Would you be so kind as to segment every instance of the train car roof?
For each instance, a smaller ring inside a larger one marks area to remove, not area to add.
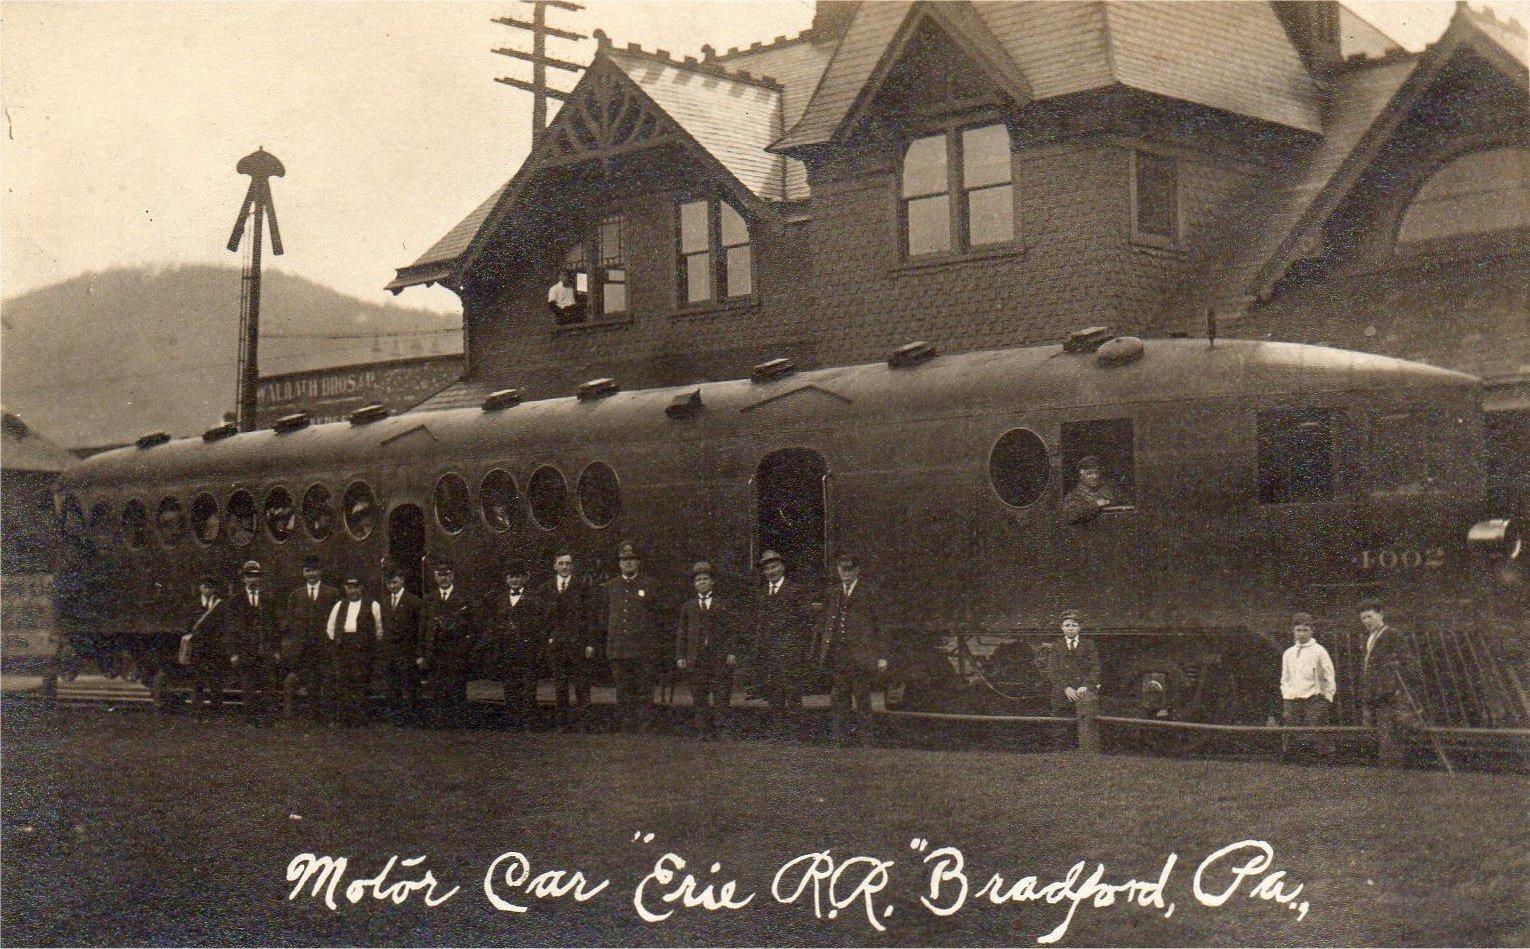
[[[535,449],[549,453],[592,440],[608,443],[727,438],[769,427],[793,430],[920,418],[958,417],[986,411],[1139,404],[1228,397],[1407,388],[1471,388],[1480,383],[1473,375],[1383,356],[1302,344],[1238,340],[1157,339],[1144,341],[1142,357],[1126,365],[1107,367],[1092,353],[1068,353],[1057,345],[942,355],[914,366],[894,368],[883,362],[792,373],[769,382],[735,380],[624,392],[587,400],[570,397],[527,402],[499,411],[464,409],[402,414],[368,424],[332,423],[284,433],[264,430],[207,442],[200,438],[177,439],[148,448],[124,448],[90,457],[65,476],[61,488],[79,481],[101,486],[215,478],[223,483],[265,476],[275,470],[293,474],[374,463],[419,463],[483,451],[486,445],[509,450]],[[691,393],[699,393],[701,409],[684,418],[671,418],[664,410]]]

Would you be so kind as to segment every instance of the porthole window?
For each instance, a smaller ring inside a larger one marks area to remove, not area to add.
[[[463,478],[453,472],[443,476],[437,483],[434,494],[436,517],[439,524],[446,532],[453,534],[459,533],[464,530],[470,517],[471,505],[468,488]]]
[[[325,540],[332,534],[334,514],[332,495],[328,488],[321,484],[314,484],[305,493],[302,506],[302,517],[305,529],[311,538],[317,541]]]
[[[225,515],[227,536],[232,544],[240,547],[247,546],[252,540],[256,530],[256,508],[254,500],[249,491],[240,489],[229,498]]]
[[[296,508],[291,495],[284,487],[274,487],[266,496],[264,508],[266,529],[269,536],[278,543],[285,542],[298,528]]]
[[[593,462],[584,469],[578,481],[577,494],[582,517],[593,527],[604,528],[613,522],[619,514],[621,507],[619,483],[613,470],[603,462]]]
[[[85,521],[82,509],[76,498],[69,496],[64,499],[59,513],[59,531],[68,540],[77,541],[83,538],[85,530]]]
[[[348,487],[342,499],[342,507],[344,524],[348,534],[356,540],[364,539],[370,535],[376,523],[376,501],[372,490],[366,482],[356,481]]]
[[[545,530],[555,530],[561,523],[566,509],[568,489],[564,477],[559,470],[551,466],[543,466],[533,473],[528,485],[528,491],[531,514],[537,526]]]
[[[111,543],[115,534],[115,525],[112,518],[112,510],[109,502],[99,502],[91,507],[88,523],[88,531],[90,539],[97,548],[103,547]]]
[[[517,487],[513,477],[504,471],[496,469],[489,472],[483,480],[480,491],[481,513],[485,526],[496,532],[506,532],[520,516],[521,503]]]
[[[187,531],[187,521],[185,511],[178,498],[171,496],[163,498],[158,507],[156,522],[161,542],[167,547],[174,547],[184,539]]]
[[[222,529],[217,501],[210,494],[201,494],[193,501],[191,512],[191,527],[193,534],[199,542],[205,545],[211,545],[217,542]]]
[[[138,550],[148,546],[150,534],[146,508],[142,501],[133,498],[124,506],[121,523],[121,532],[125,543],[132,549]]]
[[[995,492],[1004,503],[1013,507],[1026,507],[1036,502],[1045,491],[1050,481],[1051,469],[1046,445],[1036,433],[1025,429],[1015,429],[1006,433],[998,439],[991,451],[989,461],[990,480]]]

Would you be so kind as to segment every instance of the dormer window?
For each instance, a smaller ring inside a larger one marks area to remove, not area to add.
[[[973,128],[955,129],[911,141],[904,152],[901,173],[903,252],[909,258],[972,250],[1012,242],[1014,234],[1012,166],[1008,131],[1002,123]]]
[[[627,314],[629,305],[624,246],[624,215],[617,214],[604,217],[590,228],[585,239],[570,246],[565,254],[558,280],[548,291],[548,305],[559,325]]]
[[[696,306],[748,297],[754,292],[751,244],[747,221],[730,203],[714,198],[683,202],[678,206],[677,265],[678,296],[681,306]]]

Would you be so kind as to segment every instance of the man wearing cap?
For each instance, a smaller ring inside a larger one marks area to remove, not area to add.
[[[825,597],[824,621],[814,651],[816,663],[831,674],[831,699],[834,740],[841,743],[852,739],[867,745],[875,738],[870,695],[875,677],[887,669],[885,632],[881,622],[879,590],[861,578],[857,557],[842,553],[837,560],[838,581],[829,585]]]
[[[1298,611],[1292,619],[1294,644],[1283,653],[1280,685],[1283,703],[1283,718],[1287,726],[1327,726],[1329,718],[1329,711],[1336,692],[1336,679],[1331,657],[1323,645],[1315,641],[1312,615]],[[1305,735],[1292,743],[1300,750],[1310,745],[1318,754],[1328,754],[1332,749],[1325,736],[1318,736],[1316,742],[1308,742]]]
[[[1360,620],[1367,633],[1362,663],[1362,696],[1364,700],[1367,723],[1375,729],[1378,763],[1385,767],[1399,767],[1404,763],[1408,731],[1423,724],[1418,718],[1410,683],[1420,682],[1416,657],[1406,634],[1389,626],[1384,618],[1384,607],[1379,601],[1371,600],[1360,604]]]
[[[1078,466],[1078,481],[1065,497],[1062,503],[1062,514],[1066,523],[1081,524],[1091,521],[1108,508],[1121,506],[1129,503],[1117,486],[1106,481],[1102,473],[1099,459],[1091,454],[1080,459]]]
[[[763,693],[771,708],[772,729],[779,738],[789,737],[791,711],[801,708],[804,674],[812,643],[809,592],[788,576],[784,560],[776,551],[767,549],[761,553],[759,564],[763,580],[756,589],[753,614],[755,660]]]
[[[1082,627],[1078,611],[1069,609],[1062,612],[1060,624],[1062,637],[1050,643],[1046,656],[1045,669],[1049,684],[1050,705],[1054,715],[1072,717],[1076,715],[1076,703],[1085,691],[1098,692],[1101,670],[1100,660],[1095,643],[1080,636]],[[1063,744],[1068,741],[1064,735]]]
[[[595,645],[592,636],[591,590],[586,580],[575,572],[575,560],[571,552],[564,550],[553,556],[553,575],[539,590],[545,610],[546,660],[556,691],[555,703],[560,727],[565,730],[586,727],[585,716],[590,705],[591,669],[595,654]]]
[[[737,659],[737,612],[733,600],[715,592],[715,575],[710,562],[702,561],[695,564],[691,571],[694,594],[681,605],[676,635],[676,668],[689,674],[698,736],[703,740],[716,738],[720,727],[726,726],[733,692],[733,674]]]
[[[432,569],[437,590],[424,597],[422,615],[421,665],[428,679],[432,721],[435,725],[460,726],[464,722],[467,700],[467,686],[475,644],[482,625],[478,611],[471,596],[456,587],[454,567],[449,560],[438,560]]]
[[[344,725],[365,724],[369,703],[373,659],[385,632],[381,604],[365,596],[360,575],[352,572],[343,579],[344,597],[333,606],[325,626],[327,666],[324,691],[327,718]]]
[[[221,711],[223,699],[223,683],[228,664],[226,636],[227,613],[225,601],[218,591],[219,584],[215,576],[208,574],[199,578],[195,603],[188,624],[183,654],[192,679],[192,709],[195,716],[201,715],[205,695],[212,712]]]
[[[262,565],[251,559],[241,567],[242,590],[232,597],[229,612],[230,660],[239,679],[246,718],[253,723],[268,722],[281,686],[280,668],[282,626],[275,599],[262,589]]]
[[[598,588],[595,622],[604,635],[616,689],[616,726],[621,730],[640,732],[648,729],[652,713],[653,691],[653,659],[657,642],[657,590],[652,578],[639,572],[641,559],[634,544],[625,540],[619,547],[617,556],[619,573]]]
[[[506,714],[515,725],[523,729],[530,725],[537,708],[537,691],[545,634],[545,608],[541,599],[527,588],[530,571],[525,560],[513,559],[506,563],[503,573],[505,586],[492,604],[492,619],[480,644],[480,655],[486,675],[502,684]]]
[[[418,721],[420,694],[420,628],[422,605],[420,598],[407,590],[402,572],[397,565],[390,562],[384,567],[385,593],[381,603],[383,619],[382,664],[385,701],[389,720],[395,725]]]
[[[297,689],[302,686],[308,694],[312,716],[316,722],[323,720],[322,683],[325,664],[325,625],[334,606],[341,598],[340,590],[323,582],[319,557],[307,554],[302,561],[303,582],[289,594],[283,614],[285,625],[280,653],[284,672],[284,708],[289,717],[292,713]]]

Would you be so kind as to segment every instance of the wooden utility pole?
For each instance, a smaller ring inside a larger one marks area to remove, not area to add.
[[[254,230],[250,259],[243,271],[236,422],[239,432],[251,432],[257,427],[258,363],[259,320],[264,220],[269,215],[272,247],[274,255],[283,255],[283,250],[268,178],[285,176],[284,166],[276,157],[260,149],[238,161],[236,172],[252,178],[227,248],[232,252],[238,250],[249,216],[254,212]]]
[[[567,93],[549,86],[547,68],[551,67],[573,73],[581,72],[584,68],[576,63],[549,57],[546,50],[546,41],[549,36],[574,41],[586,39],[585,35],[547,25],[547,6],[574,12],[584,9],[582,5],[568,0],[524,0],[534,8],[531,22],[508,17],[493,18],[493,22],[530,32],[532,39],[532,51],[528,53],[522,50],[509,48],[495,48],[493,52],[532,63],[532,78],[531,82],[511,77],[501,77],[495,80],[533,94],[532,147],[536,147],[540,142],[548,122],[548,98],[566,100]]]

